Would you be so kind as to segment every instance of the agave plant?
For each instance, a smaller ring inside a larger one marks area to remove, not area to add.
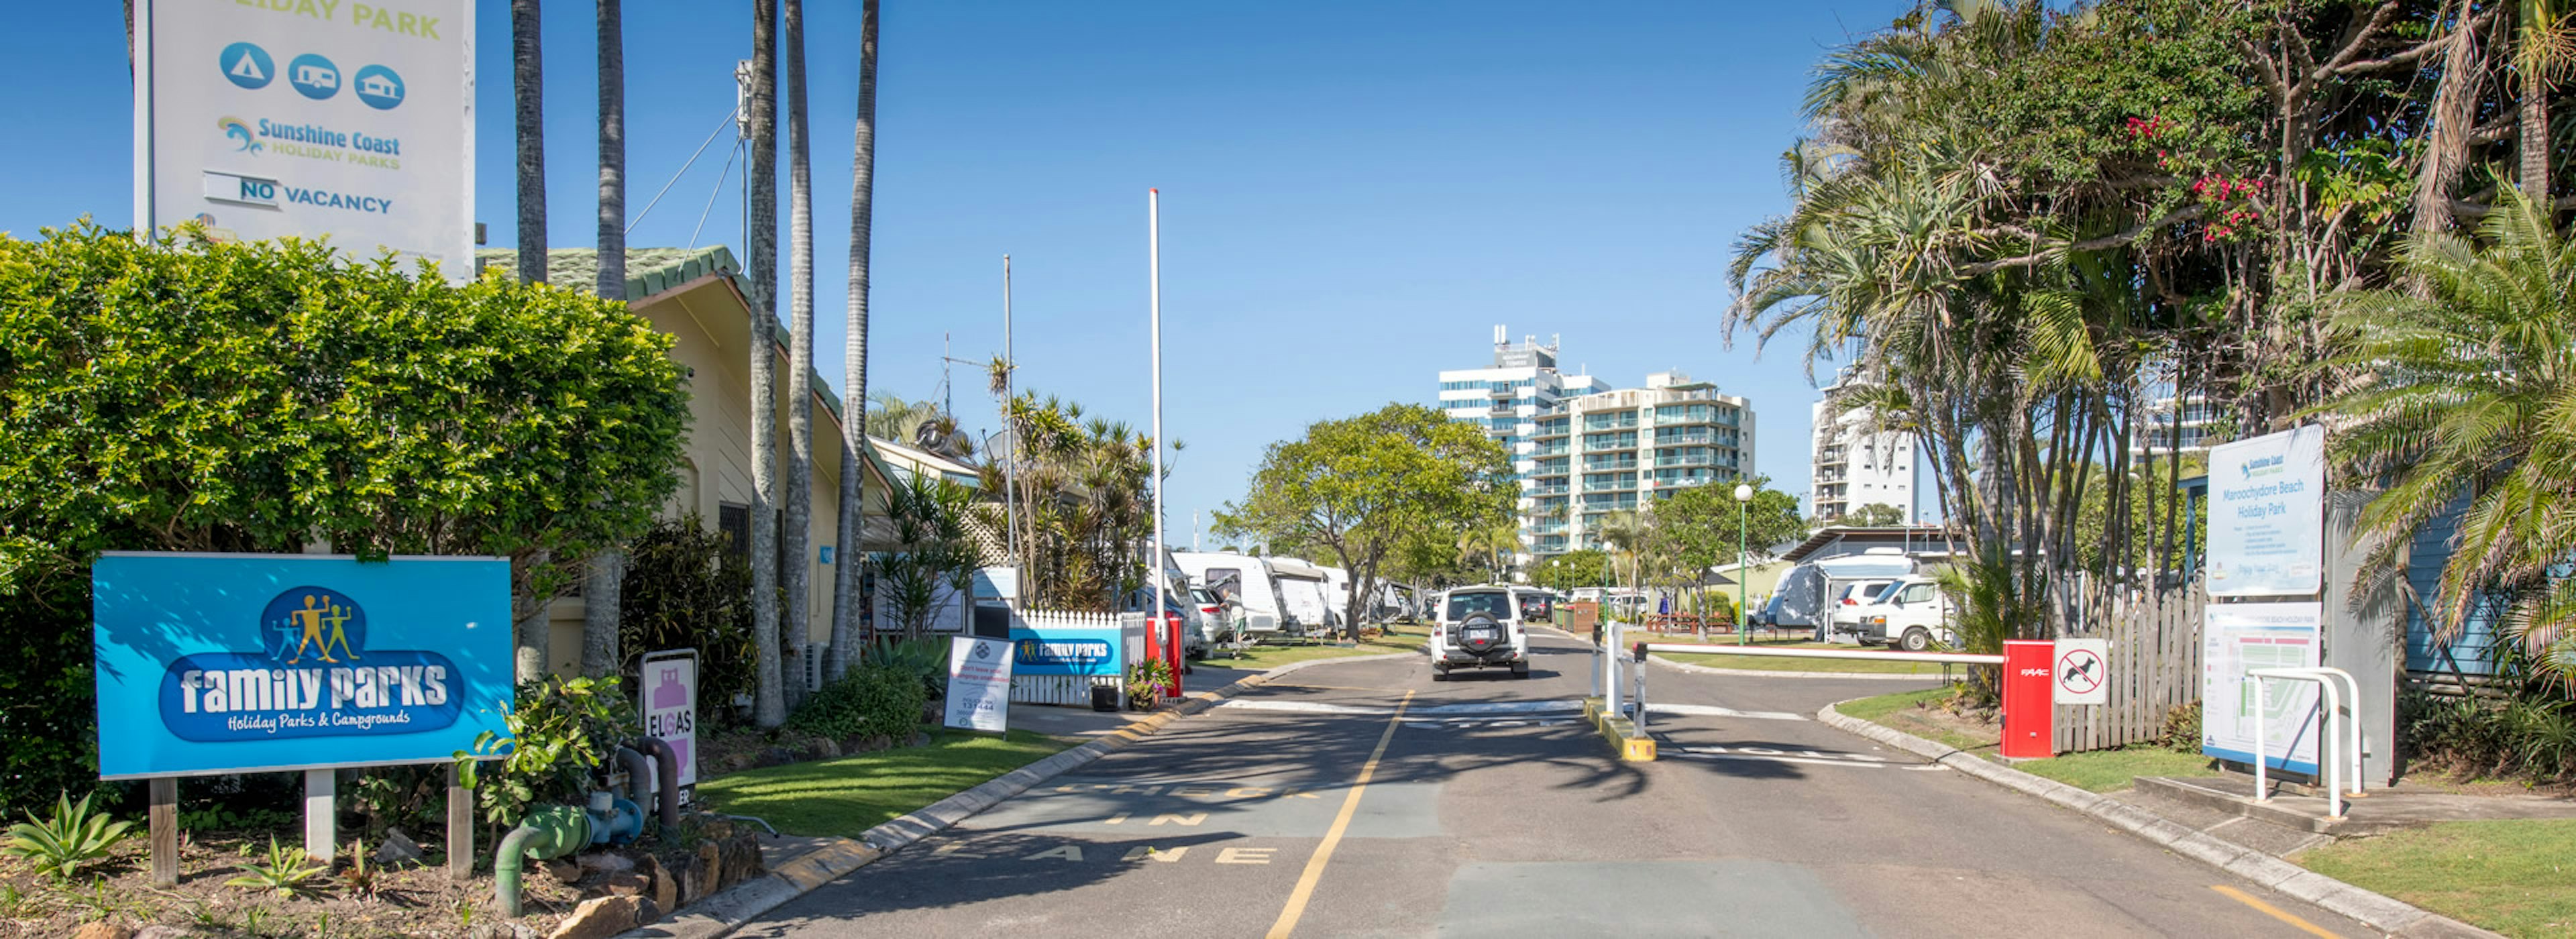
[[[244,867],[245,873],[224,881],[227,886],[272,890],[280,897],[292,896],[308,882],[328,872],[330,868],[327,864],[311,863],[307,852],[301,847],[283,847],[272,835],[270,839],[265,862],[255,862]]]
[[[75,804],[60,794],[52,817],[40,820],[29,812],[27,822],[11,826],[5,853],[27,860],[38,874],[67,882],[81,865],[108,855],[116,845],[134,835],[132,821],[113,820],[106,812],[92,812],[90,795]]]

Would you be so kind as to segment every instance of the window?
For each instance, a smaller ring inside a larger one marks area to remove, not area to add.
[[[1499,591],[1480,591],[1450,594],[1443,619],[1454,623],[1472,615],[1485,615],[1500,620],[1511,618],[1509,595]]]
[[[1901,602],[1908,604],[1923,603],[1931,601],[1936,588],[1934,584],[1925,583],[1909,584],[1904,590],[1901,597]]]
[[[740,504],[720,503],[718,518],[718,532],[725,540],[729,549],[736,558],[747,562],[749,557],[748,506]]]

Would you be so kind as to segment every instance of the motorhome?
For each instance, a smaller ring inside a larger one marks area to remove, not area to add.
[[[1286,606],[1269,559],[1232,553],[1174,552],[1173,559],[1195,585],[1207,591],[1224,606],[1223,626],[1212,626],[1212,631],[1231,634],[1242,639],[1256,639],[1281,632]]]

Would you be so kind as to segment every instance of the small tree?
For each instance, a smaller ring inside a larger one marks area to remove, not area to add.
[[[881,553],[874,558],[878,591],[908,639],[924,636],[936,612],[968,594],[978,557],[963,521],[972,504],[972,493],[960,484],[918,472],[890,490],[888,513],[897,541],[906,547],[901,551]]]
[[[1901,508],[1885,503],[1870,503],[1856,508],[1833,520],[1829,524],[1850,527],[1884,527],[1900,525],[1905,522],[1905,513]]]
[[[1320,544],[1330,549],[1353,580],[1345,621],[1350,637],[1356,640],[1364,602],[1375,594],[1391,554],[1420,550],[1426,538],[1454,542],[1455,534],[1508,524],[1518,494],[1504,449],[1475,426],[1454,421],[1427,407],[1398,403],[1356,417],[1312,423],[1300,439],[1275,443],[1268,449],[1242,504],[1230,504],[1216,515],[1220,532],[1260,536],[1274,543]]]

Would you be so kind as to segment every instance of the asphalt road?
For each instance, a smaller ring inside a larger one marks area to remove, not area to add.
[[[1588,652],[1570,639],[1541,634],[1532,678],[1475,672],[1434,684],[1422,659],[1337,664],[1303,669],[1038,788],[774,911],[738,936],[1070,936],[1492,936],[2132,936],[2370,936],[2369,929],[2161,850],[2081,816],[1804,719],[1825,703],[1913,687],[1896,681],[1699,676],[1657,667],[1648,694],[1663,760],[1621,765],[1574,713],[1557,708],[1589,692]]]

